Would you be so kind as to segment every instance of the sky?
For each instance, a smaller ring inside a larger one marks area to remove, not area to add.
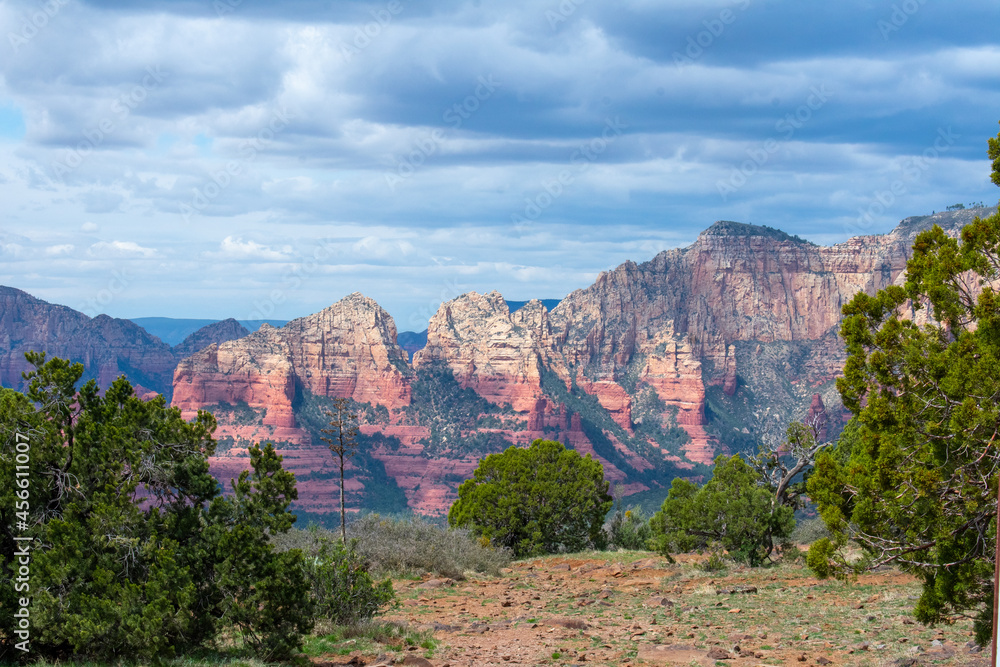
[[[0,0],[0,283],[96,316],[285,319],[311,314],[358,290],[380,302],[402,330],[422,330],[440,303],[466,292],[499,290],[507,299],[560,298],[627,260],[645,261],[664,249],[687,246],[716,219],[764,224],[824,245],[892,229],[900,219],[963,203],[995,204],[1000,193],[990,182],[985,142],[1000,130],[1000,5],[993,0],[824,1],[708,0],[309,1]]]

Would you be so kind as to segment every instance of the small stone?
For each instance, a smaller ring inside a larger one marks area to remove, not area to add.
[[[731,654],[723,649],[719,648],[713,648],[708,652],[707,657],[714,660],[731,660],[732,658]]]
[[[655,596],[650,598],[645,601],[644,606],[651,607],[671,607],[675,604],[672,601],[665,597]]]
[[[401,664],[406,665],[411,665],[417,667],[433,667],[433,664],[429,661],[421,657],[412,655],[407,655]]]

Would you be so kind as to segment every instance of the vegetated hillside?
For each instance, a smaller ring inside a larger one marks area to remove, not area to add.
[[[202,350],[177,366],[173,401],[189,414],[201,406],[215,411],[225,446],[214,464],[222,477],[234,475],[247,464],[239,450],[252,439],[278,439],[288,464],[301,479],[299,510],[324,513],[336,509],[336,483],[332,461],[319,438],[323,409],[335,397],[351,398],[361,418],[362,454],[350,464],[348,491],[352,508],[394,505],[429,514],[444,513],[482,455],[539,438],[556,439],[601,459],[609,479],[624,486],[626,493],[661,493],[674,476],[704,476],[716,452],[753,450],[761,438],[779,439],[789,421],[825,411],[833,438],[845,420],[834,383],[846,355],[837,334],[841,307],[859,290],[873,292],[899,279],[916,233],[936,223],[953,233],[984,208],[907,219],[888,235],[860,237],[826,248],[768,228],[729,222],[715,223],[688,248],[666,251],[641,264],[630,262],[600,276],[592,286],[569,295],[552,310],[536,299],[513,311],[500,294],[465,294],[442,305],[429,323],[425,345],[411,356],[400,345],[392,318],[373,301],[357,293],[315,315]]]

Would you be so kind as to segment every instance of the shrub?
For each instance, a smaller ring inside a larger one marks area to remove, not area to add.
[[[794,530],[789,537],[790,541],[795,544],[811,544],[817,540],[825,537],[829,538],[831,535],[822,518],[817,517],[798,522]]]
[[[818,578],[823,579],[830,577],[834,573],[834,569],[831,564],[831,560],[834,556],[836,549],[835,544],[828,538],[825,537],[818,540],[811,545],[807,555],[806,562],[808,567]]]
[[[511,556],[509,550],[493,547],[488,540],[482,541],[466,529],[442,527],[419,518],[392,518],[370,513],[350,523],[347,528],[349,537],[355,544],[355,551],[371,572],[381,575],[401,575],[430,572],[457,579],[463,578],[465,572],[472,571],[495,575],[510,562]],[[332,537],[335,533],[322,529],[294,530],[284,536],[277,536],[276,540],[285,548],[300,547],[309,555],[317,555],[322,537]]]
[[[296,497],[294,476],[283,470],[281,458],[271,445],[249,448],[251,468],[234,481],[231,497],[222,497],[207,462],[214,449],[214,418],[204,411],[190,424],[161,397],[143,402],[124,378],[116,379],[102,395],[93,379],[78,388],[84,365],[28,352],[27,396],[0,387],[0,525],[24,524],[20,532],[36,539],[31,552],[30,613],[33,628],[30,647],[40,660],[74,657],[116,664],[125,659],[151,663],[202,647],[222,636],[240,635],[246,646],[268,660],[290,657],[301,645],[301,635],[313,627],[312,610],[301,551],[276,553],[269,538],[289,529],[295,519],[286,509]],[[0,529],[0,609],[13,609],[15,533]],[[14,614],[0,614],[0,664],[22,654],[15,642]],[[16,470],[26,482],[15,485]],[[23,501],[15,516],[15,499]],[[28,467],[27,478],[17,466]]]
[[[640,507],[631,507],[624,511],[619,505],[606,529],[608,536],[609,545],[622,549],[637,550],[647,548],[647,544],[652,536],[652,532],[648,518]]]
[[[309,582],[317,617],[326,619],[338,625],[352,625],[369,621],[391,602],[394,596],[391,582],[388,578],[376,584],[355,549],[354,541],[347,547],[339,541],[323,539],[316,555],[306,561],[306,577]]]
[[[458,488],[458,498],[449,511],[448,520],[451,525],[468,528],[511,550],[517,557],[604,547],[603,521],[612,503],[602,465],[588,455],[584,457],[557,442],[538,439],[525,449],[513,447],[500,454],[493,454],[481,460],[472,477]]]
[[[727,571],[727,563],[720,551],[713,549],[710,553],[709,557],[705,562],[700,565],[700,569],[708,573],[719,573]]]
[[[675,479],[660,512],[656,513],[651,521],[654,536],[650,546],[664,553],[670,550],[686,551],[707,546],[711,540],[718,540],[733,559],[754,566],[761,565],[774,549],[774,539],[786,538],[794,527],[794,510],[790,506],[773,503],[773,491],[763,484],[759,474],[738,456],[728,457],[721,455],[716,458],[713,478],[701,488],[684,479]]]

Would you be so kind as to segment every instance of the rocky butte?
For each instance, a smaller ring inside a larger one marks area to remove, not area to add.
[[[190,416],[199,408],[213,411],[219,421],[220,448],[213,465],[223,478],[246,467],[245,445],[260,439],[274,439],[300,482],[300,511],[329,512],[337,509],[336,470],[319,436],[333,398],[351,398],[361,419],[361,452],[352,462],[348,491],[353,508],[445,513],[459,483],[470,475],[481,456],[541,437],[557,439],[602,460],[608,479],[622,484],[626,493],[662,490],[674,476],[702,476],[716,453],[753,449],[760,438],[780,438],[790,419],[820,418],[833,438],[846,419],[834,383],[846,356],[837,334],[842,308],[860,289],[871,293],[901,278],[916,233],[936,223],[952,233],[986,209],[972,209],[906,219],[890,234],[858,237],[824,248],[771,228],[724,221],[715,223],[687,248],[666,251],[641,264],[629,262],[599,276],[592,286],[569,295],[551,310],[535,300],[512,312],[498,292],[466,294],[443,304],[429,322],[426,346],[410,357],[399,345],[393,319],[371,299],[355,293],[316,314],[232,340],[214,342],[178,363],[173,378],[173,403]]]

